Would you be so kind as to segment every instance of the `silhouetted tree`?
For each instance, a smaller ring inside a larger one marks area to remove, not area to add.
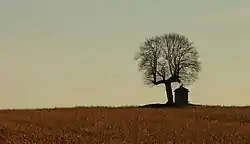
[[[144,75],[145,84],[152,86],[161,84],[165,84],[166,93],[168,101],[167,104],[174,104],[173,100],[173,96],[171,84],[175,82],[181,83],[185,85],[189,85],[196,80],[201,69],[201,63],[199,60],[199,56],[198,52],[194,46],[194,43],[189,41],[187,37],[176,33],[170,33],[161,36],[157,36],[149,38],[140,46],[140,51],[136,53],[135,60],[139,60],[139,71],[143,71]]]

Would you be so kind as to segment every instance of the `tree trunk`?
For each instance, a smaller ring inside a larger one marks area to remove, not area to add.
[[[172,105],[174,104],[173,100],[173,96],[171,84],[172,83],[169,82],[165,83],[166,92],[167,99],[167,101],[168,99],[167,104]]]

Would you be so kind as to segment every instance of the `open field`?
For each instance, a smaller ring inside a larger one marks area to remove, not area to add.
[[[245,144],[250,143],[250,108],[246,108],[200,107],[181,108],[163,108],[159,109],[153,108],[68,108],[48,109],[26,110],[0,110],[0,144],[29,144],[33,143],[40,144],[81,144],[88,143],[99,144],[103,143],[108,144],[120,144],[124,143],[133,144],[139,143],[158,144],[176,144],[183,143],[187,144],[192,143],[197,144],[202,143],[209,144],[221,143],[228,144]]]

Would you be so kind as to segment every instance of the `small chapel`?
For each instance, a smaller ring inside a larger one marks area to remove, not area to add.
[[[188,105],[189,103],[188,97],[188,93],[190,92],[187,88],[183,87],[183,85],[180,86],[180,87],[174,90],[175,96],[175,104],[181,106]]]

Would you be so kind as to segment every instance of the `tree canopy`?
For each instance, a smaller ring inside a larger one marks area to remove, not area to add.
[[[194,46],[194,43],[189,41],[187,37],[176,33],[171,33],[160,36],[157,36],[149,38],[140,46],[140,52],[136,53],[135,60],[139,60],[139,71],[142,71],[144,74],[144,80],[147,85],[157,85],[162,83],[171,82],[180,82],[185,85],[188,85],[195,81],[198,77],[198,73],[199,73],[201,69],[198,52]]]

